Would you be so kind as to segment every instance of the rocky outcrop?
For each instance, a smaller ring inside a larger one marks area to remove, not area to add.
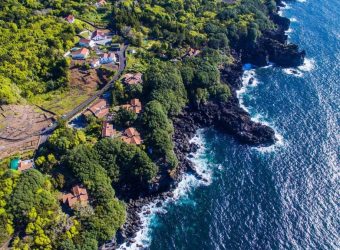
[[[245,63],[250,63],[259,67],[268,65],[270,61],[271,62],[278,66],[285,67],[295,67],[303,64],[305,56],[305,50],[300,51],[298,46],[294,44],[288,44],[281,41],[285,41],[287,36],[283,33],[279,33],[271,31],[266,33],[251,49],[241,51],[242,61]]]
[[[268,65],[269,62],[275,63],[275,65],[283,67],[295,67],[303,64],[305,56],[305,50],[300,51],[298,46],[294,44],[288,44],[287,41],[288,36],[284,33],[289,29],[290,23],[290,19],[283,17],[276,13],[272,13],[270,17],[275,24],[276,24],[277,28],[273,30],[269,30],[264,33],[252,47],[244,49],[240,51],[241,56],[244,63],[250,63],[259,67],[263,66]],[[278,5],[281,6],[284,4],[280,1],[277,1]]]
[[[202,127],[208,127],[212,126],[221,131],[235,136],[236,139],[243,143],[255,146],[268,145],[275,143],[275,132],[269,127],[252,121],[248,113],[241,108],[240,108],[236,99],[232,97],[230,101],[226,103],[217,103],[209,102],[198,107],[186,108],[179,116],[174,119],[175,129],[188,131],[191,134],[193,130]],[[189,149],[184,150],[188,151]]]

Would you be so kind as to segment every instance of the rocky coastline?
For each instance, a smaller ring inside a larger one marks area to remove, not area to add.
[[[191,105],[184,108],[181,114],[173,118],[174,132],[173,139],[175,147],[174,149],[179,161],[179,166],[176,171],[170,175],[161,176],[160,178],[150,190],[148,194],[138,199],[130,200],[127,205],[127,219],[121,230],[117,232],[116,239],[102,247],[102,249],[113,249],[124,242],[128,245],[133,243],[137,232],[141,229],[142,222],[139,213],[150,213],[150,211],[143,211],[142,208],[147,204],[156,202],[156,206],[161,206],[163,201],[172,197],[172,191],[180,180],[185,172],[190,172],[196,175],[195,169],[192,163],[187,156],[198,149],[197,145],[190,143],[190,139],[194,137],[199,128],[213,127],[217,130],[232,135],[241,143],[253,146],[268,146],[274,144],[276,140],[274,130],[266,125],[252,121],[250,116],[246,111],[241,108],[236,93],[242,86],[243,63],[248,63],[260,67],[268,65],[269,62],[281,67],[295,67],[303,64],[305,55],[305,51],[300,51],[297,45],[287,43],[287,36],[284,32],[289,29],[290,20],[275,13],[270,17],[277,26],[276,30],[267,31],[258,41],[255,47],[248,50],[233,51],[235,63],[224,67],[220,70],[221,74],[221,81],[229,86],[231,90],[231,96],[228,101],[224,103],[216,102],[208,102],[204,104],[196,105]],[[277,5],[283,8],[284,4],[279,0],[277,0]]]

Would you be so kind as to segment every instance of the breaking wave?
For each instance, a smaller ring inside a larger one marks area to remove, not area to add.
[[[144,249],[150,246],[152,238],[151,234],[153,227],[157,226],[157,221],[156,219],[158,214],[163,214],[167,213],[168,205],[176,203],[194,204],[194,201],[190,200],[189,195],[196,188],[200,186],[206,186],[212,184],[213,168],[206,156],[206,150],[204,136],[204,129],[199,129],[194,137],[189,141],[199,146],[199,148],[196,153],[191,154],[190,160],[193,162],[196,172],[198,176],[192,175],[194,174],[185,173],[175,189],[172,191],[172,197],[169,197],[165,200],[156,200],[144,206],[139,214],[142,223],[141,228],[136,234],[136,237],[125,243],[120,245],[118,249],[131,250]],[[216,169],[220,169],[220,166],[216,166]]]

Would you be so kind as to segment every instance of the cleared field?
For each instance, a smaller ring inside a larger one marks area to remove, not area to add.
[[[2,105],[0,108],[0,159],[8,156],[18,152],[25,152],[33,150],[38,146],[39,138],[39,132],[43,129],[47,127],[54,121],[54,117],[52,114],[45,112],[38,108],[34,106],[30,105]]]

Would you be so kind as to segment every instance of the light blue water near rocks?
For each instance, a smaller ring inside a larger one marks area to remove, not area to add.
[[[340,1],[335,0],[290,1],[283,14],[291,19],[290,41],[298,44],[307,51],[306,64],[296,70],[270,67],[246,71],[244,78],[244,83],[252,76],[256,78],[255,83],[242,89],[239,93],[243,105],[255,119],[267,123],[275,129],[280,140],[274,147],[254,149],[237,143],[232,137],[224,135],[212,130],[201,131],[196,139],[204,145],[194,160],[199,170],[210,181],[207,185],[190,176],[186,177],[176,192],[177,199],[168,204],[146,220],[147,227],[138,238],[151,249],[336,249],[340,249],[339,190],[339,121],[340,95],[339,80],[340,36]]]

